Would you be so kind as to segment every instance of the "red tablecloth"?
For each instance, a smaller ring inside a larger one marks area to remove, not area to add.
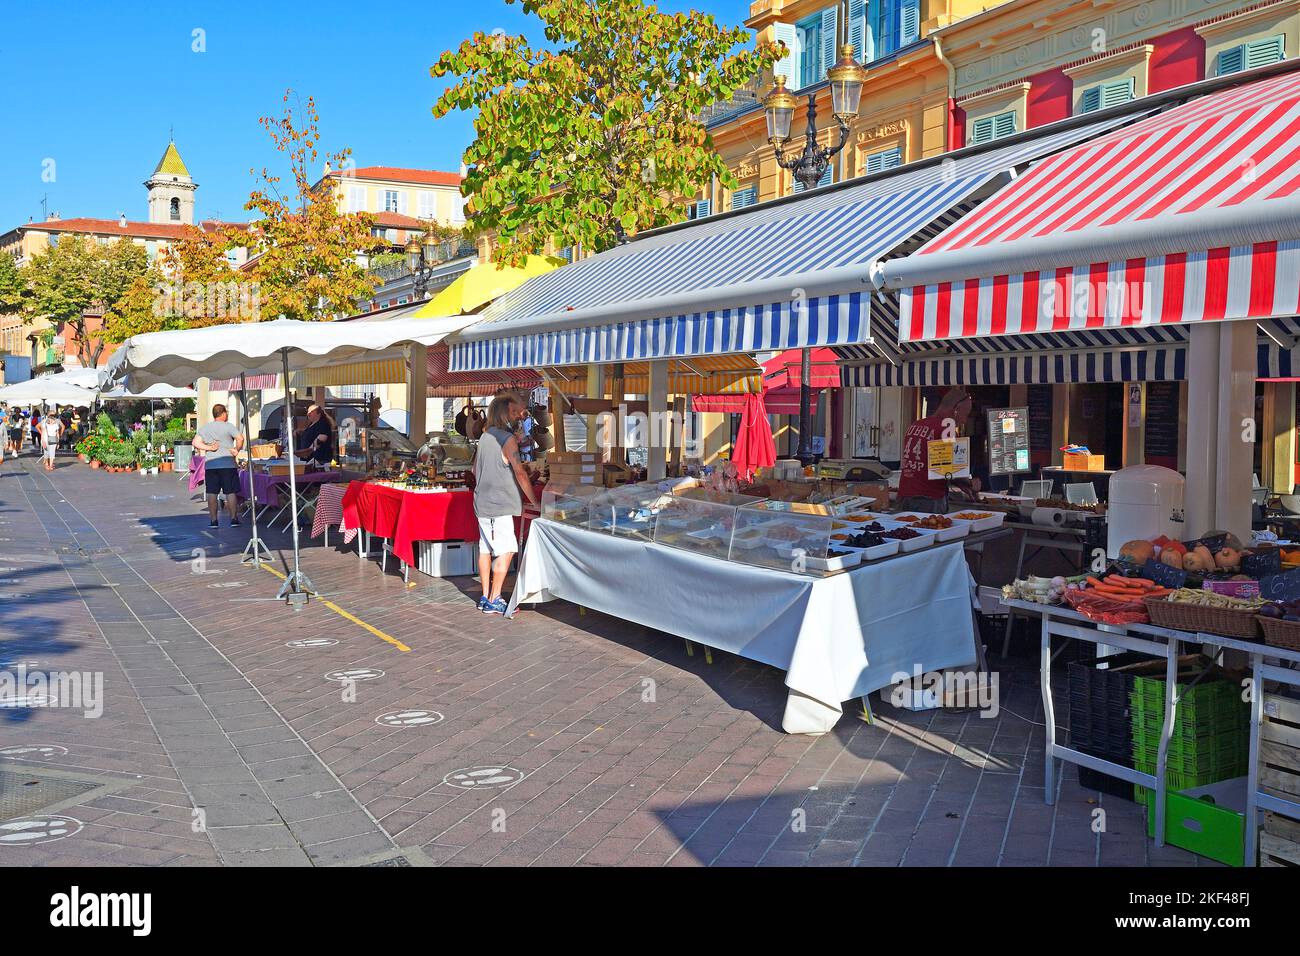
[[[373,535],[392,540],[394,554],[407,564],[415,564],[413,545],[416,540],[451,540],[478,541],[479,531],[473,505],[473,493],[469,491],[434,493],[412,492],[362,481],[352,481],[343,499],[343,529],[360,528]]]

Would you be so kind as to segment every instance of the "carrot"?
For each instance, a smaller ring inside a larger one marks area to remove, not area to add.
[[[1088,584],[1093,587],[1100,587],[1104,586],[1102,581],[1097,578],[1092,576],[1088,576],[1086,580]]]

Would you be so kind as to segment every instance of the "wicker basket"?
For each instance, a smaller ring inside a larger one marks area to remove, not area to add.
[[[278,446],[274,443],[266,443],[262,444],[254,444],[251,448],[251,457],[256,460],[259,459],[269,459],[278,457]]]
[[[1275,646],[1295,651],[1300,651],[1300,622],[1295,622],[1259,616],[1258,621],[1263,634],[1264,640],[1268,645]]]
[[[1157,626],[1193,632],[1204,632],[1250,640],[1259,640],[1255,622],[1258,615],[1255,609],[1243,610],[1171,602],[1164,597],[1148,597],[1143,600],[1152,624]]]

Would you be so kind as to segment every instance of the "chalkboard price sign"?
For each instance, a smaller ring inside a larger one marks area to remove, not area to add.
[[[1153,581],[1162,586],[1176,589],[1184,586],[1188,574],[1184,571],[1158,561],[1153,560],[1145,563],[1141,569],[1141,576]]]
[[[1030,451],[1029,410],[1026,406],[1018,408],[992,409],[988,411],[990,464],[990,475],[1021,473],[1030,471]]]
[[[1268,600],[1285,602],[1300,599],[1300,568],[1267,576],[1260,580],[1260,596]]]
[[[1280,548],[1266,548],[1259,550],[1252,554],[1242,555],[1241,573],[1251,577],[1261,579],[1267,575],[1282,573]]]

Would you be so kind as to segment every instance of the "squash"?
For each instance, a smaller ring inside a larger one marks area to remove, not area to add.
[[[1219,569],[1227,571],[1230,570],[1234,571],[1239,569],[1241,565],[1242,554],[1239,550],[1225,546],[1218,551],[1214,556],[1215,563]]]
[[[1154,558],[1155,548],[1151,542],[1139,539],[1127,542],[1120,548],[1119,555],[1120,560],[1128,560],[1138,565],[1141,565]]]
[[[1183,567],[1183,554],[1172,548],[1166,547],[1160,551],[1159,561],[1163,564],[1181,570]]]
[[[1188,572],[1204,574],[1214,571],[1216,567],[1213,557],[1209,554],[1208,550],[1202,547],[1198,547],[1182,557],[1182,569]]]
[[[1180,557],[1187,553],[1187,548],[1181,541],[1171,540],[1162,547],[1162,553],[1169,550]]]

